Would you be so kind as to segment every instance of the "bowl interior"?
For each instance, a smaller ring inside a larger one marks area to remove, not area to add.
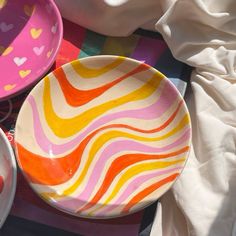
[[[139,210],[153,202],[169,189],[183,169],[188,155],[191,133],[189,115],[183,100],[177,90],[164,75],[147,65],[128,58],[112,56],[96,56],[75,61],[64,66],[51,73],[37,84],[25,101],[21,109],[17,120],[15,136],[18,163],[30,185],[41,197],[56,208],[74,215],[92,218],[107,218],[120,216]]]
[[[0,128],[0,174],[3,178],[4,182],[3,190],[0,194],[0,229],[3,224],[6,218],[9,213],[14,198],[16,185],[16,167],[15,158],[11,147],[2,130]]]
[[[0,0],[0,52],[1,78],[5,78],[0,80],[0,101],[24,89],[34,82],[39,79],[49,70],[53,63],[61,41],[62,33],[62,24],[60,15],[53,1],[49,0],[23,0],[19,1],[11,0]]]

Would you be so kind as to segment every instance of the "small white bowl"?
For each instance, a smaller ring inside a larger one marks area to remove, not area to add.
[[[0,174],[3,178],[4,182],[3,190],[0,194],[0,228],[2,227],[11,209],[15,194],[17,177],[17,170],[15,158],[13,150],[7,138],[2,130],[0,128]]]

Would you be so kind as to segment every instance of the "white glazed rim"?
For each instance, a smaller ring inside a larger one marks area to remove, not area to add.
[[[0,129],[0,135],[3,139],[10,156],[10,161],[11,159],[13,173],[12,174],[12,186],[9,198],[8,197],[8,202],[5,207],[5,213],[1,219],[0,220],[0,228],[2,227],[11,209],[13,202],[16,190],[17,174],[17,169],[15,157],[13,150],[5,134],[1,128]]]

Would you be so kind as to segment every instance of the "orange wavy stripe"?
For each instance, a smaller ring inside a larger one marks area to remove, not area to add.
[[[41,156],[33,153],[24,148],[24,147],[17,142],[17,150],[19,158],[20,165],[29,180],[33,183],[41,184],[46,185],[57,185],[65,182],[69,180],[73,176],[77,169],[80,164],[82,151],[81,152],[82,147],[77,148],[71,153],[62,157],[53,159]]]
[[[145,133],[156,132],[161,130],[168,126],[174,118],[178,112],[182,103],[180,102],[176,110],[166,122],[161,126],[151,130],[143,130],[126,125],[122,124],[118,124],[105,126],[100,128],[101,129],[96,130],[84,139],[76,149],[69,154],[65,156],[58,158],[53,159],[49,158],[43,156],[37,155],[27,150],[17,142],[17,147],[20,161],[22,169],[27,173],[27,177],[34,183],[37,183],[47,185],[54,185],[61,184],[69,180],[74,174],[79,167],[81,157],[85,147],[92,138],[99,132],[106,129],[113,128],[125,128]],[[66,170],[70,170],[70,174],[64,171]],[[53,171],[53,175],[49,174]]]
[[[57,70],[53,72],[58,81],[60,85],[66,100],[69,105],[74,106],[74,107],[83,105],[94,99],[99,96],[105,92],[113,86],[125,79],[135,74],[148,69],[150,67],[144,64],[141,64],[136,68],[128,73],[117,79],[116,80],[105,85],[94,89],[88,90],[81,90],[76,88],[71,85],[67,78],[65,73],[62,68],[58,68]]]
[[[114,180],[118,173],[119,173],[126,168],[131,165],[135,163],[147,160],[163,159],[179,155],[180,154],[187,152],[189,148],[188,146],[185,147],[177,151],[165,154],[155,154],[157,155],[151,154],[137,154],[139,153],[133,154],[126,154],[119,157],[114,161],[113,162],[108,170],[103,182],[96,194],[88,204],[83,207],[80,211],[84,211],[93,206],[100,200],[110,186],[113,180]]]
[[[154,191],[156,190],[165,184],[169,183],[170,182],[174,181],[179,174],[177,173],[175,174],[174,174],[165,178],[158,182],[153,184],[140,192],[131,199],[127,204],[122,211],[124,213],[128,213],[130,209],[131,208],[143,199]]]

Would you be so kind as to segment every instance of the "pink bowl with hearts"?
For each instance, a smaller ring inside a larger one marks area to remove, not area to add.
[[[23,0],[19,1],[13,0],[0,0],[0,101],[17,94],[30,87],[47,73],[53,64],[62,40],[63,32],[62,20],[59,12],[53,0]]]

